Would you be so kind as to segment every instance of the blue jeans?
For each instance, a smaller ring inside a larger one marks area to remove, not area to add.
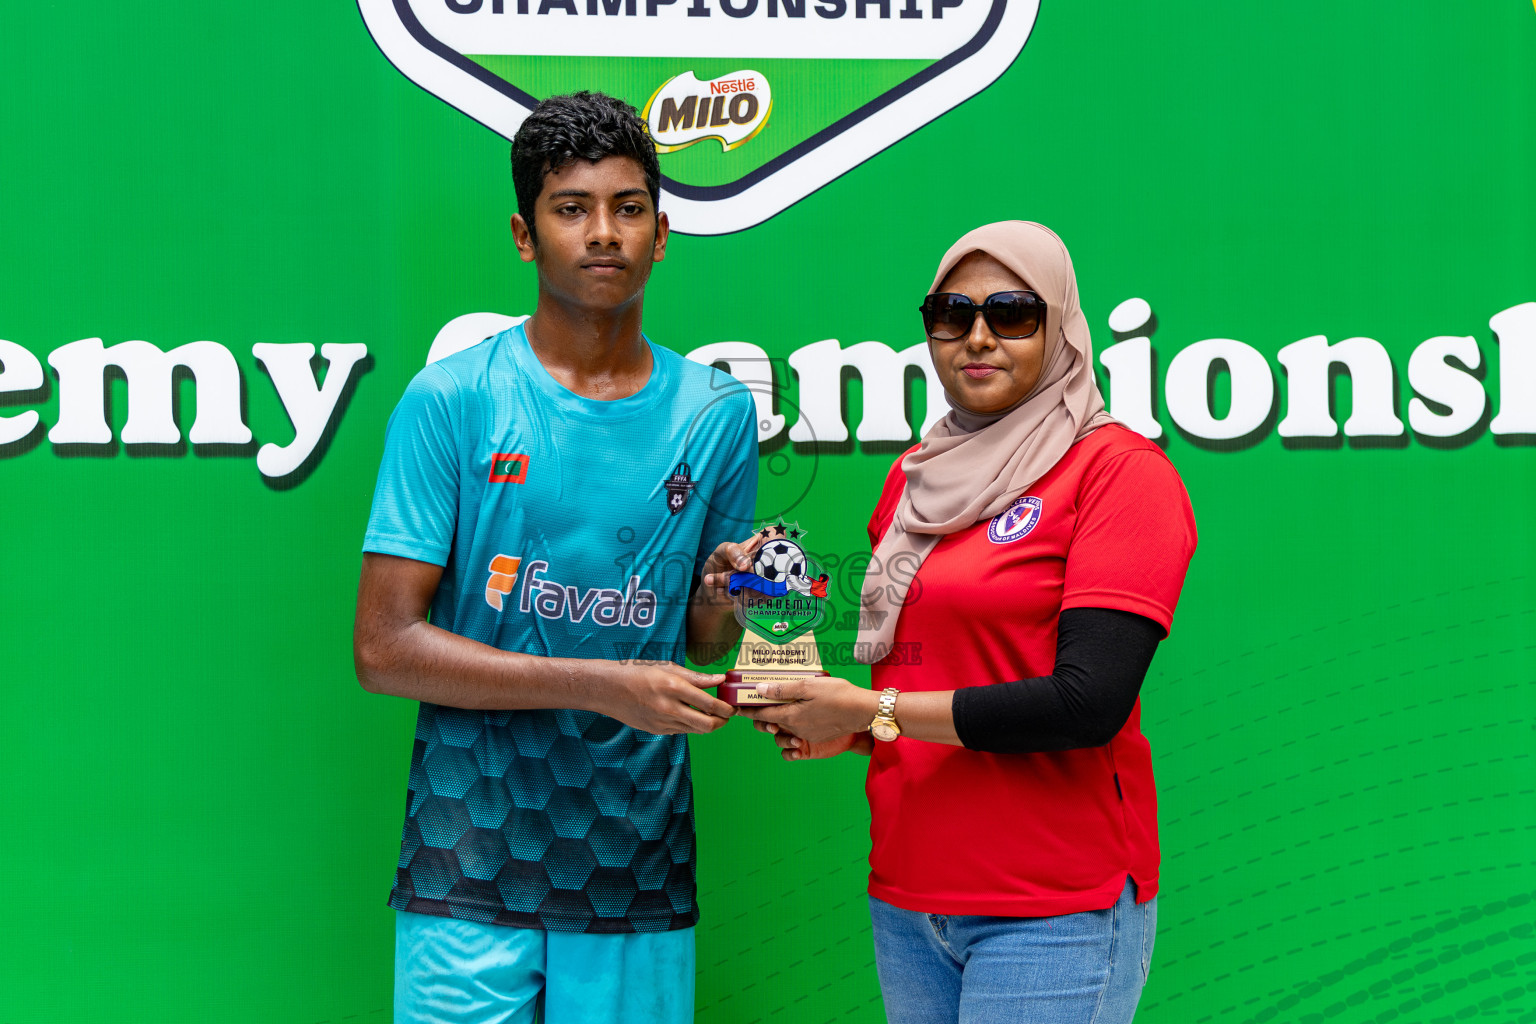
[[[397,911],[394,1018],[396,1024],[533,1024],[540,1009],[544,1024],[692,1024],[695,970],[694,929],[632,934],[577,934],[481,924],[449,918]]]
[[[1134,884],[1128,881],[1117,903],[1110,909],[1039,918],[1019,918],[970,915],[935,915],[903,910],[870,896],[879,981],[890,1024],[1130,1024],[1148,973],[1156,928],[1156,899],[1136,905]]]

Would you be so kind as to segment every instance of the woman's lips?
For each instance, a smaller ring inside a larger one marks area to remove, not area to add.
[[[982,364],[969,364],[963,368],[965,373],[972,378],[980,379],[985,378],[999,371],[998,367]]]

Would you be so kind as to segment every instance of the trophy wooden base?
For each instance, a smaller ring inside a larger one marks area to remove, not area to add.
[[[726,673],[726,681],[720,684],[718,691],[719,699],[736,707],[785,704],[791,701],[766,698],[759,692],[758,687],[765,683],[790,681],[800,679],[829,676],[828,671],[762,670],[733,670]]]

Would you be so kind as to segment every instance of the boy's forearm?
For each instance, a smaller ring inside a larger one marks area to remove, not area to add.
[[[710,664],[722,658],[741,637],[742,628],[735,618],[733,602],[728,598],[721,600],[712,590],[701,583],[690,597],[686,626],[687,655],[697,664]]]
[[[470,710],[570,709],[594,711],[651,733],[706,732],[722,726],[734,709],[705,692],[721,678],[696,673],[668,661],[620,663],[612,660],[549,657],[505,651],[437,627],[426,620],[431,599],[443,572],[436,564],[368,552],[364,557],[354,629],[354,655],[358,679],[368,691]]]
[[[613,662],[591,659],[553,658],[503,651],[447,631],[420,619],[409,623],[370,629],[360,622],[353,648],[359,681],[368,691],[453,707],[489,710],[511,710],[527,708],[568,708],[599,711],[605,703],[603,697],[616,686]]]

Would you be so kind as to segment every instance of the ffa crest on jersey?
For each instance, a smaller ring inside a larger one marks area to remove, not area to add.
[[[1040,498],[1033,496],[1021,496],[1000,513],[991,519],[988,529],[988,539],[997,544],[1009,543],[1021,539],[1032,531],[1039,522],[1043,509],[1043,503]]]
[[[667,506],[671,515],[677,515],[682,511],[690,499],[695,485],[691,477],[691,467],[685,462],[679,462],[671,475],[663,483],[667,496]]]

